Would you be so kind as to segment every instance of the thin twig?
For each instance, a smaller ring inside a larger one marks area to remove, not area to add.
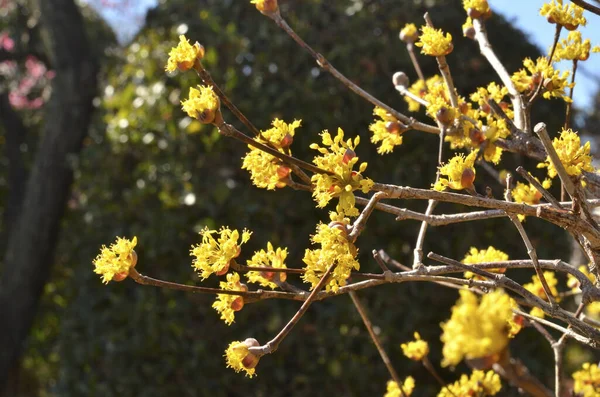
[[[414,50],[414,43],[410,42],[409,41],[406,45],[409,56],[417,74],[419,79],[423,81],[425,81],[425,79],[424,75],[422,71]]]
[[[578,63],[578,59],[574,59],[573,62],[572,74],[571,79],[571,84],[569,96],[570,101],[566,101],[566,108],[565,123],[564,128],[565,130],[570,128],[571,114],[572,103],[574,90],[575,86],[575,78],[577,70]]]
[[[357,238],[362,232],[364,228],[378,201],[386,196],[386,194],[382,192],[376,192],[371,198],[359,216],[353,224],[352,229],[348,236],[349,241],[353,243],[355,242]]]
[[[539,183],[537,179],[536,179],[526,170],[521,166],[520,166],[515,170],[532,185],[537,189],[544,198],[547,201],[557,209],[562,209],[562,208],[558,200]]]

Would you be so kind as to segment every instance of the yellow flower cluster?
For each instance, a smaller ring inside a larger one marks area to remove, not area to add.
[[[524,288],[541,299],[546,300],[547,302],[547,297],[542,284],[538,276],[534,275],[531,282],[523,285]],[[550,271],[544,271],[543,274],[552,295],[557,301],[559,300],[557,288],[558,281],[555,276],[554,272]],[[537,307],[533,307],[530,314],[534,316],[542,318],[544,317],[544,313],[542,309]]]
[[[192,87],[191,86],[188,99],[181,102],[183,110],[191,117],[196,119],[205,124],[209,124],[215,121],[217,113],[220,107],[220,100],[213,90],[211,86],[198,86],[198,90]]]
[[[478,87],[475,93],[471,94],[470,97],[471,100],[479,105],[480,111],[486,114],[488,114],[492,111],[487,103],[487,101],[491,99],[499,104],[503,101],[504,97],[508,95],[508,89],[503,85],[499,85],[495,82],[491,82],[487,87]],[[508,109],[503,109],[507,115],[512,118],[513,113],[511,109],[507,108]]]
[[[563,60],[575,60],[584,61],[588,59],[591,51],[594,52],[600,52],[600,47],[596,46],[592,49],[590,39],[586,39],[582,41],[581,31],[573,31],[568,33],[568,37],[557,43],[553,60],[555,62]]]
[[[464,358],[468,359],[487,358],[495,359],[507,345],[510,337],[518,332],[518,324],[514,324],[512,309],[515,305],[514,300],[501,290],[496,290],[486,295],[479,301],[475,294],[467,290],[459,290],[460,298],[452,309],[451,319],[441,325],[443,332],[440,340],[444,343],[442,366],[455,366]]]
[[[314,187],[313,196],[317,202],[317,206],[321,208],[327,205],[333,197],[339,197],[339,203],[336,210],[345,216],[358,216],[359,212],[355,207],[355,199],[353,191],[360,189],[363,193],[368,193],[374,183],[370,178],[363,178],[362,174],[368,166],[366,162],[360,163],[358,172],[353,170],[353,166],[359,161],[354,150],[361,140],[358,136],[344,142],[344,131],[339,127],[337,134],[333,139],[331,135],[326,129],[321,135],[324,148],[316,144],[310,144],[311,148],[318,151],[321,155],[314,158],[313,163],[322,169],[332,172],[334,175],[324,174],[314,174],[311,179]]]
[[[185,35],[180,35],[179,38],[180,42],[177,46],[171,49],[165,70],[169,72],[173,72],[178,69],[184,71],[191,69],[193,67],[196,60],[201,60],[204,56],[205,51],[202,45],[196,42],[194,45],[191,45]]]
[[[444,33],[441,29],[437,29],[427,26],[423,26],[421,29],[422,33],[419,38],[419,41],[414,44],[422,49],[420,53],[433,56],[444,56],[449,54],[453,51],[452,37],[449,32],[444,35]]]
[[[447,178],[440,177],[438,181],[433,186],[433,190],[443,191],[449,188],[456,190],[459,190],[467,188],[472,188],[475,177],[474,163],[477,156],[477,152],[473,151],[466,157],[462,154],[457,155],[451,159],[450,159],[448,163],[440,167],[439,171],[441,175],[447,176]]]
[[[574,292],[581,292],[580,288],[580,284],[579,280],[570,274],[567,274],[567,286]],[[596,277],[594,274],[590,273],[588,267],[584,265],[582,265],[577,268],[581,272],[594,284],[596,283]]]
[[[269,267],[281,269],[286,269],[285,260],[288,254],[287,248],[278,248],[274,250],[273,246],[269,241],[267,244],[267,250],[261,250],[256,252],[251,259],[247,262],[247,266],[260,267]],[[274,280],[285,282],[287,278],[286,272],[260,271],[249,271],[246,275],[250,283],[258,283],[263,287],[269,287],[273,289],[277,288],[277,285]]]
[[[255,368],[259,362],[259,358],[249,352],[249,348],[260,346],[257,340],[252,338],[248,338],[244,342],[238,341],[231,342],[226,350],[225,355],[227,367],[235,370],[236,372],[245,371],[247,376],[251,378],[255,375]]]
[[[286,181],[291,170],[275,157],[259,149],[249,145],[250,152],[243,158],[242,169],[247,169],[250,173],[253,184],[260,188],[272,190],[286,186]],[[289,147],[293,141],[295,133],[295,129],[301,126],[301,120],[295,120],[291,123],[286,123],[279,119],[275,118],[272,122],[273,127],[265,131],[261,131],[260,137],[255,138],[256,141],[275,148],[282,153],[286,153],[290,155]]]
[[[407,43],[414,43],[418,38],[418,32],[417,28],[415,24],[410,23],[405,25],[403,29],[401,29],[400,34],[399,36],[401,40]]]
[[[356,258],[358,251],[354,244],[347,239],[347,234],[346,227],[348,223],[346,218],[345,222],[336,221],[328,225],[321,223],[317,226],[317,232],[310,240],[315,244],[320,244],[322,248],[316,249],[306,249],[303,261],[306,264],[305,273],[302,277],[304,281],[311,284],[311,289],[316,286],[327,269],[330,265],[335,264],[336,266],[332,273],[330,281],[326,285],[325,290],[337,293],[340,287],[346,285],[349,276],[352,270],[359,270],[360,266]]]
[[[376,151],[380,154],[384,154],[393,152],[394,147],[402,144],[402,135],[407,129],[407,127],[401,123],[394,117],[381,108],[377,107],[376,106],[373,113],[380,118],[370,125],[369,129],[373,134],[370,141],[375,144],[380,143],[380,145]]]
[[[573,373],[574,386],[573,390],[577,396],[586,397],[596,397],[600,395],[600,369],[597,364],[584,363],[581,370]]]
[[[204,279],[208,278],[212,274],[223,275],[228,271],[231,260],[239,256],[242,244],[248,241],[252,233],[244,229],[241,235],[241,244],[237,242],[240,238],[239,230],[232,230],[227,227],[222,227],[219,231],[206,228],[201,231],[202,243],[191,247],[190,255],[194,257],[193,266],[197,271],[201,272],[200,276]],[[212,236],[216,234],[219,235],[217,240]]]
[[[519,203],[523,203],[531,205],[539,204],[542,197],[542,195],[537,189],[534,185],[518,182],[511,192],[514,202]],[[552,181],[549,179],[545,179],[542,183],[542,187],[546,189],[550,188]],[[524,221],[526,217],[525,215],[519,214],[518,217],[520,221]]]
[[[128,275],[130,269],[136,265],[137,261],[137,255],[134,250],[137,243],[137,236],[130,240],[125,238],[117,237],[117,241],[108,248],[103,244],[101,251],[93,261],[95,268],[93,272],[102,276],[102,282],[106,284],[110,281],[123,281]]]
[[[502,386],[499,375],[492,371],[485,372],[481,370],[474,370],[470,377],[464,374],[461,376],[460,380],[449,386],[442,389],[437,397],[475,396],[482,397],[493,396],[501,390]]]
[[[564,166],[568,174],[574,176],[579,176],[584,171],[594,172],[594,168],[592,165],[592,158],[590,154],[590,142],[586,142],[582,147],[580,137],[570,129],[566,130],[563,129],[559,137],[554,139],[552,143],[556,151],[561,162]],[[543,168],[547,167],[548,177],[553,178],[557,176],[557,172],[549,157],[547,157],[546,162],[538,164],[537,168]]]
[[[577,29],[578,25],[586,26],[586,18],[582,16],[584,9],[575,4],[570,2],[566,5],[563,5],[563,0],[552,0],[548,3],[544,3],[540,11],[540,16],[545,16],[550,23],[560,25],[571,31]]]
[[[415,383],[414,378],[409,376],[405,380],[402,385],[402,392],[399,387],[399,386],[396,382],[392,380],[388,381],[387,386],[387,391],[383,397],[404,397],[402,396],[410,397],[415,387]]]
[[[276,12],[278,9],[278,1],[276,0],[251,0],[251,4],[255,4],[256,8],[262,13],[264,14],[268,14]]]
[[[491,13],[488,2],[487,0],[463,0],[463,8],[468,12],[470,17],[475,18]]]
[[[405,356],[412,360],[421,361],[429,352],[429,347],[426,341],[422,340],[418,332],[414,333],[415,340],[407,343],[401,344],[402,351]]]
[[[523,63],[526,69],[521,69],[515,73],[511,78],[517,90],[521,92],[533,93],[541,82],[543,86],[543,98],[548,99],[554,97],[561,98],[567,102],[573,102],[565,93],[565,89],[573,87],[573,84],[568,82],[569,72],[565,70],[561,75],[560,71],[555,70],[546,57],[539,57],[535,63],[529,58],[525,58]]]
[[[478,250],[477,248],[471,247],[468,254],[463,258],[462,263],[467,264],[475,264],[489,262],[496,262],[507,261],[509,258],[507,254],[501,251],[496,249],[492,246],[490,246],[486,249]],[[469,278],[484,279],[481,277],[476,275],[471,272],[465,272],[465,277]],[[487,269],[487,271],[495,273],[503,273],[507,270],[504,268],[499,268],[497,269]]]
[[[221,314],[221,318],[227,325],[231,325],[234,321],[235,312],[241,310],[244,305],[244,301],[243,296],[227,294],[218,294],[216,299],[212,306],[216,310]],[[222,290],[233,291],[247,291],[248,289],[245,284],[240,283],[240,278],[238,273],[235,272],[227,274],[226,280],[228,281],[219,283]]]

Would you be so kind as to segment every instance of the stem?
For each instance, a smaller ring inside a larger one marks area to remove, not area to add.
[[[354,223],[352,227],[352,231],[349,233],[348,238],[350,242],[354,243],[359,235],[361,234],[366,224],[376,205],[379,200],[386,196],[386,194],[382,192],[376,192],[371,198],[359,216]]]
[[[570,128],[571,114],[572,105],[572,101],[574,90],[575,79],[577,70],[578,62],[578,60],[574,58],[573,63],[571,83],[572,85],[570,88],[569,99],[571,100],[566,103],[566,109],[565,124],[564,128],[565,130]]]
[[[543,187],[532,175],[521,166],[520,166],[515,170],[524,178],[539,191],[545,199],[557,209],[561,209],[562,208],[558,200],[549,192],[545,189]]]
[[[414,43],[410,42],[408,43],[407,44],[407,50],[411,59],[413,65],[418,76],[420,80],[425,81],[424,75],[421,69],[417,58],[414,49]]]

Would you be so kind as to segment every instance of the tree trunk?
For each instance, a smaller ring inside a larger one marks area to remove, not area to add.
[[[52,96],[47,104],[40,144],[25,187],[25,192],[18,216],[12,223],[8,236],[7,247],[0,282],[0,364],[0,391],[6,391],[10,369],[15,367],[24,349],[27,336],[34,319],[41,295],[49,276],[59,233],[60,225],[73,180],[73,170],[91,119],[93,98],[97,91],[97,67],[88,45],[82,17],[73,0],[40,0],[41,17],[49,59],[56,75],[52,83]]]

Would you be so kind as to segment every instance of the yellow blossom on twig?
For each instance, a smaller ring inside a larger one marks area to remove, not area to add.
[[[201,243],[191,248],[190,255],[194,257],[193,266],[199,272],[202,279],[208,278],[213,273],[220,275],[225,274],[229,268],[231,260],[239,256],[242,244],[248,241],[252,233],[244,229],[241,235],[241,241],[239,244],[240,234],[237,229],[232,230],[227,227],[222,227],[219,231],[206,228],[201,231],[202,241]],[[212,236],[218,234],[218,240]]]
[[[569,175],[578,176],[584,171],[594,172],[594,168],[592,165],[592,158],[590,154],[590,142],[586,142],[582,147],[580,137],[575,132],[570,129],[566,130],[563,129],[559,137],[553,139],[552,144],[556,151],[561,162]],[[548,176],[553,179],[558,174],[548,155],[545,162],[538,164],[537,168],[543,168],[547,167]]]
[[[278,9],[278,1],[276,0],[251,0],[251,4],[254,4],[259,11],[264,14],[270,14],[276,12]]]
[[[231,325],[234,321],[235,312],[241,310],[244,305],[244,298],[238,295],[224,294],[218,294],[216,299],[212,306],[216,310],[221,314],[221,318],[227,325]],[[219,283],[221,289],[229,291],[247,291],[248,289],[245,284],[240,283],[240,278],[238,273],[235,272],[227,274],[226,280],[228,281]]]
[[[452,309],[451,319],[441,325],[443,332],[441,340],[444,344],[442,366],[455,366],[464,358],[469,359],[488,358],[494,361],[498,359],[500,354],[507,345],[511,336],[511,323],[513,319],[512,309],[515,305],[514,300],[500,289],[485,295],[479,300],[475,294],[467,290],[459,290],[460,298]]]
[[[410,397],[415,387],[415,383],[414,378],[408,376],[404,381],[402,385],[402,392],[399,387],[399,386],[396,382],[392,380],[388,381],[387,386],[387,390],[384,397],[404,397],[402,396]],[[401,393],[404,392],[404,394]]]
[[[584,363],[581,370],[577,371],[573,374],[574,387],[573,390],[577,396],[586,397],[597,397],[600,393],[600,369],[597,364]]]
[[[342,221],[334,221],[328,225],[321,223],[317,227],[317,233],[310,239],[315,244],[320,244],[322,248],[314,249],[306,249],[303,261],[306,265],[305,269],[306,271],[302,277],[304,281],[311,284],[311,289],[316,286],[327,269],[332,264],[337,264],[331,275],[330,280],[325,287],[326,291],[332,291],[337,293],[340,287],[347,284],[347,280],[352,270],[359,270],[360,266],[356,258],[358,251],[354,244],[348,240],[346,227],[349,223],[347,217]],[[339,214],[333,213],[332,219]]]
[[[103,283],[107,284],[110,281],[121,281],[126,278],[129,273],[130,268],[135,267],[137,260],[137,255],[134,250],[137,243],[137,237],[134,236],[132,240],[125,238],[117,237],[117,241],[108,248],[103,244],[100,254],[92,261],[95,267],[94,273],[101,275]]]
[[[260,188],[264,188],[268,190],[272,190],[286,186],[286,182],[291,171],[281,160],[253,146],[247,145],[250,150],[243,159],[242,169],[247,169],[250,173],[253,184]],[[277,149],[279,152],[291,155],[289,148],[293,140],[296,128],[300,127],[302,120],[295,120],[291,123],[287,123],[279,119],[275,118],[272,123],[273,127],[265,131],[261,131],[260,136],[255,138],[256,141],[267,145]]]
[[[412,360],[421,361],[429,352],[429,347],[426,341],[422,340],[418,332],[414,333],[415,340],[407,343],[401,344],[402,351],[405,356]]]
[[[579,280],[569,273],[567,276],[567,286],[574,292],[581,292]],[[594,284],[596,284],[596,276],[590,272],[587,266],[582,265],[577,268],[582,273]]]
[[[462,375],[460,379],[451,385],[444,387],[436,397],[478,396],[479,397],[494,396],[501,390],[502,386],[500,376],[492,370],[485,372],[481,370],[474,370],[470,377],[465,374]]]
[[[471,18],[478,18],[482,16],[486,16],[487,17],[491,16],[491,10],[487,0],[463,0],[463,7],[467,12]]]
[[[401,40],[407,43],[414,43],[418,38],[418,31],[416,25],[412,23],[407,23],[404,27],[400,32],[399,36]]]
[[[271,267],[275,268],[286,269],[285,260],[288,254],[287,248],[278,248],[274,250],[273,246],[269,241],[267,244],[267,251],[263,250],[257,251],[247,263],[247,266],[260,267]],[[277,288],[277,285],[274,280],[285,282],[287,277],[285,272],[259,271],[249,271],[246,275],[250,283],[258,283],[263,287],[269,287],[273,289]]]
[[[573,31],[569,33],[567,38],[562,40],[557,43],[553,60],[555,62],[563,60],[573,60],[584,61],[588,59],[591,51],[591,42],[589,38],[582,41],[581,31]]]
[[[532,276],[532,281],[523,285],[524,288],[541,299],[547,301],[547,297],[542,284],[537,274]],[[544,271],[543,274],[546,281],[548,285],[551,295],[558,301],[560,300],[558,294],[557,287],[558,281],[555,276],[555,273],[551,271]],[[530,312],[531,315],[542,318],[544,317],[544,313],[542,309],[534,306]]]
[[[324,147],[314,144],[309,145],[312,149],[316,150],[321,154],[313,159],[313,163],[322,169],[332,172],[334,175],[324,174],[314,174],[311,179],[314,187],[313,196],[317,202],[317,206],[321,208],[327,205],[334,196],[339,198],[338,210],[345,216],[358,216],[359,212],[355,207],[355,199],[353,191],[360,190],[364,193],[368,193],[374,183],[371,179],[361,176],[367,167],[367,162],[360,163],[358,171],[354,171],[353,167],[359,160],[354,150],[361,140],[358,136],[344,142],[344,131],[338,127],[338,133],[333,139],[331,135],[326,129],[321,135]]]
[[[421,29],[422,33],[419,38],[419,41],[414,44],[422,49],[420,53],[433,56],[444,56],[449,54],[453,51],[452,37],[449,32],[444,35],[444,33],[441,29],[437,29],[427,26],[423,26]]]
[[[585,26],[587,21],[583,14],[584,9],[573,3],[570,2],[564,6],[563,0],[552,0],[548,3],[544,3],[540,11],[540,16],[545,16],[550,23],[562,25],[564,27],[569,30],[575,30],[580,25]]]
[[[192,87],[191,86],[188,99],[181,102],[183,110],[191,117],[196,119],[205,124],[210,124],[215,120],[220,107],[220,100],[214,92],[212,87],[208,86],[198,86],[198,90]]]
[[[497,249],[490,245],[487,249],[483,249],[479,250],[475,247],[471,247],[468,254],[463,258],[462,263],[467,264],[475,264],[489,262],[498,262],[507,261],[509,258],[507,254]],[[470,278],[483,279],[482,277],[472,273],[473,272],[465,272],[465,277]],[[499,268],[497,269],[485,269],[489,272],[498,273],[503,273],[507,270],[504,268]]]
[[[467,188],[472,188],[475,175],[474,163],[477,156],[477,152],[473,151],[466,157],[462,154],[457,155],[451,159],[447,164],[441,166],[439,170],[440,174],[446,176],[447,178],[440,177],[438,181],[433,186],[433,190],[443,191],[449,188],[456,190],[459,190]]]
[[[249,338],[242,342],[238,341],[231,342],[226,350],[225,355],[227,367],[235,370],[236,372],[245,371],[247,376],[251,378],[255,375],[255,368],[259,362],[259,358],[249,352],[249,348],[259,346],[257,339]]]
[[[548,99],[554,97],[561,98],[566,102],[573,102],[565,93],[565,89],[573,87],[573,84],[568,82],[570,72],[564,71],[561,75],[560,71],[555,70],[551,64],[549,64],[547,57],[539,57],[535,63],[529,58],[525,58],[523,62],[526,69],[521,69],[512,75],[511,79],[515,85],[516,89],[520,92],[534,93],[538,85],[542,82],[543,92],[543,98]]]
[[[193,45],[191,45],[185,35],[180,35],[179,38],[180,42],[177,46],[171,49],[165,70],[169,72],[173,72],[178,69],[184,71],[191,69],[193,67],[196,60],[201,60],[204,56],[205,51],[203,46],[197,42]]]
[[[370,125],[369,129],[373,134],[370,141],[375,144],[380,143],[380,145],[376,151],[380,154],[390,153],[393,152],[395,146],[401,145],[403,140],[402,135],[408,128],[384,109],[376,107],[372,113],[381,118]]]
[[[511,192],[514,202],[519,203],[523,203],[531,205],[539,204],[542,197],[542,193],[538,191],[535,185],[518,182]],[[547,189],[551,186],[551,179],[545,179],[541,186]],[[518,214],[519,221],[524,221],[526,217],[522,214]]]

